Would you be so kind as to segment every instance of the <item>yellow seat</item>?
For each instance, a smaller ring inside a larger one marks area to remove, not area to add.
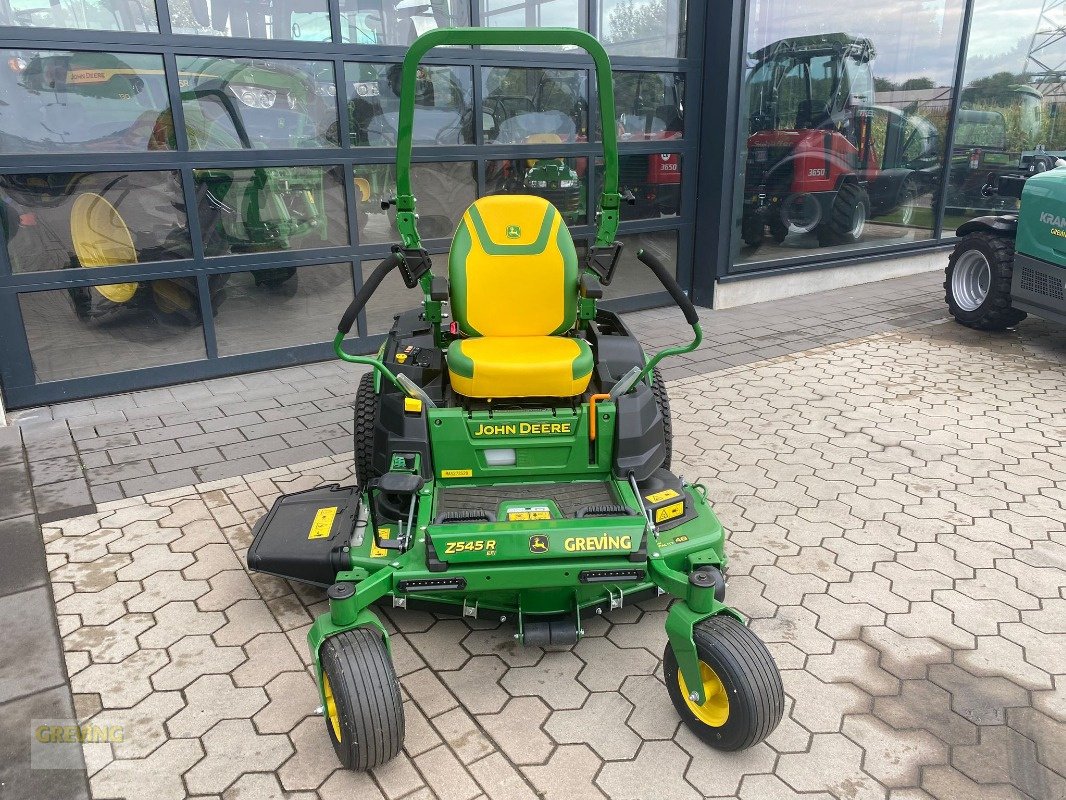
[[[464,396],[482,398],[571,397],[585,392],[594,366],[591,350],[584,340],[566,335],[576,322],[579,268],[574,243],[558,211],[545,199],[526,195],[496,195],[477,200],[466,211],[456,233],[449,256],[449,274],[452,314],[465,338],[454,341],[446,352],[452,389]]]

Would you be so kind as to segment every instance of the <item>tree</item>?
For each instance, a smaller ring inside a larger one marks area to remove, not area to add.
[[[658,37],[648,42],[649,34],[654,35],[654,31],[661,31],[667,15],[666,0],[622,0],[609,12],[606,29],[602,37],[603,44],[632,44],[626,50],[626,55],[670,55],[659,52],[661,45]]]
[[[917,77],[904,80],[900,86],[900,90],[922,90],[935,88],[934,81],[927,77]]]
[[[1027,84],[1028,80],[1026,75],[1005,71],[1001,71],[985,77],[974,80],[963,90],[962,99],[964,103],[984,103],[1003,106],[1008,106],[1015,102],[1017,98],[1016,86]]]

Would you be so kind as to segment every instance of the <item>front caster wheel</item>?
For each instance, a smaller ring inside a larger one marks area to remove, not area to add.
[[[693,633],[706,700],[701,706],[692,701],[672,649],[668,643],[664,656],[664,675],[672,702],[684,722],[701,739],[715,749],[729,751],[746,749],[764,740],[779,725],[784,709],[784,692],[778,668],[767,648],[748,628],[729,615],[718,615],[697,623]]]
[[[388,652],[379,631],[369,628],[359,628],[329,637],[321,646],[322,683],[325,702],[323,710],[327,731],[339,760],[345,768],[364,771],[385,763],[399,753],[404,739],[404,716],[399,684]]]

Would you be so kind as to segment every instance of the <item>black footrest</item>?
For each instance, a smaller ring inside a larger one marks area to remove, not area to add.
[[[580,509],[577,513],[577,518],[590,517],[615,516],[632,516],[637,513],[627,506],[620,504],[603,504],[601,505],[590,505]]]
[[[480,508],[473,508],[471,509],[446,511],[438,515],[435,520],[435,524],[463,523],[468,522],[496,522],[496,517],[494,513]]]

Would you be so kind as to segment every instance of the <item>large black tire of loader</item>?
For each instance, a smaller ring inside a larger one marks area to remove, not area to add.
[[[354,458],[357,484],[361,488],[365,488],[370,480],[377,476],[373,466],[374,432],[378,406],[378,396],[374,390],[374,373],[372,371],[364,374],[359,381],[355,403],[354,420]]]
[[[747,214],[742,217],[741,228],[742,239],[748,246],[755,246],[760,245],[763,239],[765,226],[760,214]]]
[[[322,645],[320,654],[326,703],[323,713],[328,734],[340,761],[345,768],[362,771],[384,764],[399,753],[403,744],[405,724],[400,687],[387,649],[379,631],[373,628],[362,627],[329,637]]]
[[[698,707],[685,695],[677,662],[671,646],[667,643],[664,655],[664,678],[673,704],[684,722],[702,740],[717,750],[732,751],[746,749],[764,740],[779,724],[784,712],[784,690],[777,665],[763,642],[748,628],[731,616],[723,614],[705,619],[693,628],[693,638],[704,679],[705,693],[710,685],[718,689],[714,696],[708,693],[704,704]]]
[[[945,297],[950,313],[960,324],[979,330],[1000,331],[1018,324],[1027,317],[1026,312],[1014,309],[1011,304],[1011,289],[1015,251],[1014,239],[987,232],[973,232],[958,240],[949,259],[944,281]],[[955,279],[956,270],[968,260],[983,258],[988,265],[989,279],[986,298],[975,308],[967,309],[960,305],[961,298],[956,295],[957,283]]]
[[[672,454],[672,427],[670,403],[667,391],[659,369],[655,368],[652,373],[651,388],[663,420],[663,427],[666,457],[662,466],[667,469],[671,468]]]
[[[869,214],[870,204],[866,190],[854,183],[845,183],[839,189],[828,216],[817,229],[817,236],[820,245],[827,246],[854,243],[860,240]],[[857,215],[861,213],[861,222]]]
[[[773,214],[768,223],[769,234],[775,243],[780,244],[783,242],[790,232],[789,225],[781,218],[780,214]]]

